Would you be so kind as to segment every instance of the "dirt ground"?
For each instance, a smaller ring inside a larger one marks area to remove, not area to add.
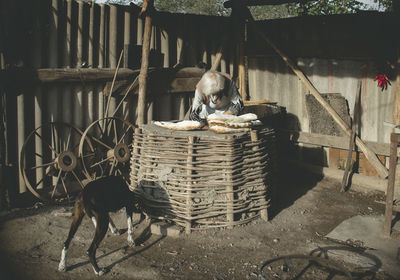
[[[358,254],[362,254],[364,248],[357,241],[345,243],[323,237],[344,220],[355,215],[380,215],[384,213],[384,205],[377,201],[384,201],[383,194],[368,194],[350,191],[344,194],[339,191],[340,185],[338,181],[326,178],[322,179],[302,171],[289,176],[282,176],[279,181],[276,199],[272,202],[275,210],[269,223],[258,219],[249,224],[231,229],[220,229],[195,232],[189,235],[182,234],[176,238],[144,234],[139,235],[144,226],[140,225],[136,233],[140,245],[133,248],[127,247],[126,239],[127,235],[115,236],[109,232],[97,251],[98,265],[111,269],[102,279],[210,279],[214,280],[231,279],[345,279],[349,272],[354,279],[400,279],[379,269],[381,265],[378,260],[371,258],[372,264],[367,267],[360,267],[350,263],[344,263],[339,256],[335,258],[334,250],[343,250]],[[67,259],[67,272],[57,272],[61,250],[72,219],[70,214],[73,205],[51,206],[37,204],[32,207],[15,209],[1,213],[0,234],[0,279],[97,279],[87,259],[86,251],[90,244],[94,230],[92,222],[86,217],[71,244]],[[123,212],[117,212],[113,216],[118,227],[127,229]],[[316,258],[321,254],[329,258]]]

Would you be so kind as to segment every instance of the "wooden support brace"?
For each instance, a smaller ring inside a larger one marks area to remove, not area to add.
[[[358,111],[361,89],[361,81],[359,81],[357,87],[356,97],[355,102],[353,113],[352,132],[351,136],[350,137],[348,155],[346,162],[345,172],[343,177],[341,190],[342,192],[346,191],[348,185],[350,168],[351,164],[351,160],[355,143],[356,131],[358,123],[359,117],[358,119],[359,109]]]

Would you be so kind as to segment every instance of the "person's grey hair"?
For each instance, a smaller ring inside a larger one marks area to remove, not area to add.
[[[213,95],[223,90],[225,86],[225,77],[220,73],[219,72],[210,70],[203,74],[202,78],[201,78],[199,86],[200,86],[200,90],[207,96]]]

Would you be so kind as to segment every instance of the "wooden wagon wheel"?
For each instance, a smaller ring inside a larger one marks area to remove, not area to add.
[[[45,201],[60,202],[66,198],[69,200],[84,187],[84,182],[85,178],[80,170],[82,165],[78,159],[78,145],[83,131],[69,124],[61,122],[50,122],[42,125],[31,132],[28,136],[21,150],[19,168],[28,189],[38,198]],[[87,140],[86,147],[92,147],[91,143]]]
[[[82,134],[82,136],[79,147],[79,155],[81,158],[84,171],[87,177],[91,180],[101,177],[111,175],[121,175],[126,176],[129,172],[129,161],[131,153],[132,139],[135,127],[129,121],[114,117],[108,117],[94,121]],[[88,146],[88,143],[92,143],[94,146]]]

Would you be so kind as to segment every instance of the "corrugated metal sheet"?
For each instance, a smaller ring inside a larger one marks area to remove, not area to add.
[[[389,143],[390,133],[394,130],[384,122],[392,123],[392,114],[396,87],[392,85],[387,90],[381,91],[374,79],[376,71],[371,63],[347,60],[319,59],[306,59],[302,58],[297,61],[299,66],[320,93],[340,93],[348,102],[350,114],[353,118],[353,111],[358,80],[362,80],[361,107],[361,138],[368,141]],[[309,132],[309,121],[305,105],[305,96],[308,92],[294,73],[285,64],[280,57],[254,57],[249,59],[249,86],[252,99],[267,99],[278,102],[282,106],[286,107],[287,112],[291,114],[293,118],[298,120],[302,131]]]

